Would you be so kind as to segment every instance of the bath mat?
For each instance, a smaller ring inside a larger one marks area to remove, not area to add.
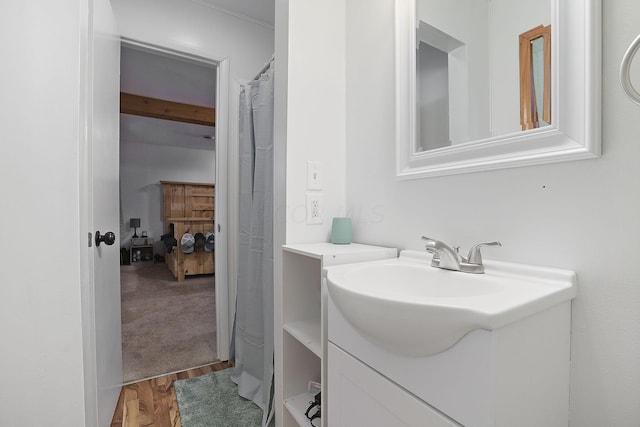
[[[237,386],[230,378],[233,369],[224,369],[226,370],[212,372],[199,377],[175,381],[174,383],[182,427],[260,427],[262,422],[262,410],[252,401],[240,397],[237,393]]]

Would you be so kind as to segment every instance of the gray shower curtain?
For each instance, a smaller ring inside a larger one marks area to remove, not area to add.
[[[239,249],[236,312],[233,341],[236,365],[232,377],[238,385],[238,392],[241,396],[251,400],[264,409],[263,426],[272,418],[274,330],[273,325],[273,118],[274,105],[273,60],[267,69],[253,81],[243,86],[240,95],[240,180]]]

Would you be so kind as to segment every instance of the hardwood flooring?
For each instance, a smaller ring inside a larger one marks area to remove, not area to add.
[[[138,382],[123,386],[110,427],[181,427],[177,400],[173,382],[179,379],[193,378],[214,371],[222,370],[232,366],[226,362],[219,362],[207,366]]]

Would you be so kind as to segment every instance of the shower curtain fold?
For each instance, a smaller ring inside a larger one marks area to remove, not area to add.
[[[236,365],[232,377],[238,385],[238,394],[253,401],[264,410],[263,426],[267,425],[272,416],[274,331],[273,326],[273,116],[274,104],[273,63],[254,81],[242,86],[240,97],[240,165],[239,254],[236,311],[233,340]]]

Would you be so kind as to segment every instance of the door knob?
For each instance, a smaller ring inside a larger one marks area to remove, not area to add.
[[[115,233],[111,232],[107,232],[103,235],[102,236],[98,230],[95,235],[95,242],[96,246],[100,246],[100,243],[104,243],[109,246],[114,244],[116,239]]]

